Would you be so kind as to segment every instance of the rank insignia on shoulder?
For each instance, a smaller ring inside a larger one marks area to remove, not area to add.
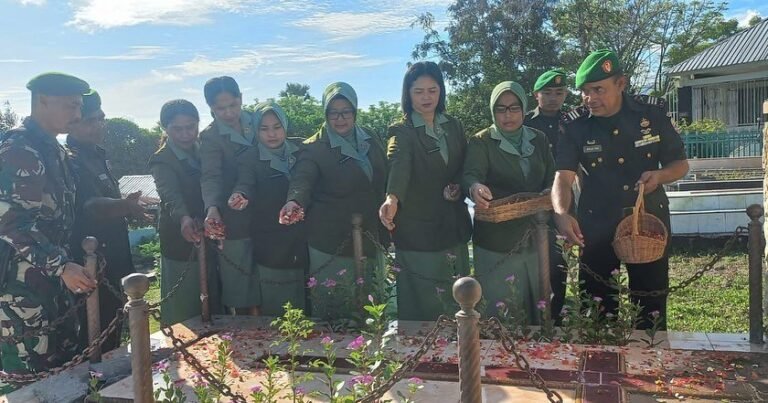
[[[648,95],[635,95],[634,100],[639,103],[644,104],[656,106],[665,110],[666,106],[666,102],[664,98],[657,97]]]
[[[589,117],[590,115],[589,109],[583,106],[580,106],[562,114],[561,117],[561,121],[565,124],[567,124],[586,117]]]

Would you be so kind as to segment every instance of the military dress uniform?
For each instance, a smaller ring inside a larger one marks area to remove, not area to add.
[[[250,237],[251,207],[246,207],[242,212],[229,208],[227,202],[237,181],[237,177],[243,154],[256,144],[256,132],[253,126],[251,112],[241,111],[241,132],[237,132],[229,126],[215,120],[200,133],[200,157],[202,164],[201,185],[205,211],[214,206],[218,207],[225,229],[225,238],[219,258],[222,288],[222,303],[229,308],[242,308],[258,306],[262,303],[258,270],[253,261],[253,245]]]
[[[645,96],[631,96],[624,94],[620,112],[610,117],[594,117],[584,106],[569,112],[564,120],[564,131],[560,138],[556,165],[558,170],[578,171],[580,166],[584,173],[581,197],[578,206],[577,218],[584,237],[583,263],[605,278],[610,278],[610,272],[621,267],[611,245],[617,225],[631,210],[638,195],[634,185],[643,172],[656,170],[669,164],[686,158],[682,141],[666,113],[665,106],[661,99]],[[669,284],[668,273],[670,267],[666,253],[661,259],[647,264],[627,264],[630,289],[646,291],[667,288]],[[645,195],[646,210],[660,219],[670,229],[669,201],[661,184],[654,192]],[[609,296],[616,291],[599,282],[582,270],[579,278],[585,282],[585,290],[592,295],[602,297],[608,313],[616,310],[617,303]],[[643,306],[641,319],[647,320],[650,312],[658,311],[666,318],[666,296],[632,298]]]
[[[121,279],[134,271],[128,233],[127,221],[125,217],[113,217],[95,216],[83,208],[89,199],[103,197],[115,199],[121,199],[119,183],[110,170],[104,149],[97,145],[81,143],[71,135],[67,139],[67,149],[75,174],[77,189],[75,200],[75,217],[70,244],[72,259],[80,264],[84,264],[84,251],[80,244],[86,236],[95,236],[99,243],[97,253],[106,263],[104,275],[101,279],[99,302],[101,317],[101,328],[105,329],[115,316],[117,310],[123,306],[122,298],[113,294],[102,282],[109,282],[115,289],[120,290]],[[115,331],[102,346],[102,351],[109,351],[119,346],[121,333]]]

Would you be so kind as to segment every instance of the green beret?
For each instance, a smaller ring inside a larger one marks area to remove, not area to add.
[[[617,75],[622,74],[622,69],[617,56],[613,51],[603,49],[592,52],[581,64],[576,74],[575,81],[576,88],[581,88],[584,84],[602,80]]]
[[[533,88],[533,92],[537,92],[546,87],[566,87],[566,73],[559,69],[555,69],[546,72],[539,76],[535,83]]]
[[[29,81],[26,86],[32,93],[38,93],[47,95],[58,96],[80,95],[88,93],[90,89],[88,83],[83,80],[71,75],[55,72],[49,72],[38,75]]]
[[[81,113],[83,117],[87,116],[101,109],[101,100],[100,96],[96,90],[91,89],[88,93],[83,94],[83,104],[81,109]]]

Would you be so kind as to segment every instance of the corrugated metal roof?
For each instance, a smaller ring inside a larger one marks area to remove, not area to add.
[[[768,18],[754,26],[737,33],[725,39],[719,43],[672,67],[668,74],[690,72],[763,61],[768,61]]]
[[[124,197],[129,194],[134,192],[141,191],[142,193],[141,199],[148,203],[155,204],[159,203],[160,199],[159,195],[157,192],[154,179],[151,175],[125,175],[119,179],[119,186],[121,194]]]

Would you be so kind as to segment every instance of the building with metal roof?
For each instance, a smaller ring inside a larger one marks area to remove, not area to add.
[[[155,185],[154,179],[152,175],[124,175],[119,180],[119,186],[121,195],[124,199],[129,194],[134,193],[138,191],[142,192],[141,200],[148,204],[150,206],[157,206],[160,202],[160,198]]]
[[[678,120],[696,121],[703,119],[714,119],[722,121],[729,128],[758,128],[762,119],[762,102],[768,98],[768,18],[752,27],[743,30],[721,41],[715,45],[676,65],[667,73],[671,78],[676,79],[678,87],[670,102],[671,111]]]

